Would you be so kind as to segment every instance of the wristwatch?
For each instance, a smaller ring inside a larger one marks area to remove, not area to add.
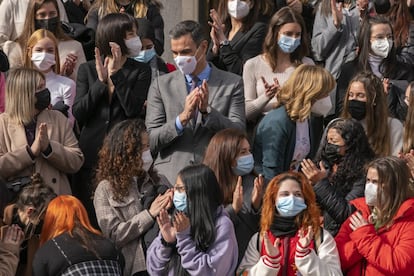
[[[220,43],[220,47],[226,46],[230,44],[229,40],[226,39],[226,40],[221,41]]]

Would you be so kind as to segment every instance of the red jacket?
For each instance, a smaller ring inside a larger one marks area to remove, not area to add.
[[[410,198],[403,202],[394,218],[392,226],[387,229],[387,227],[381,227],[377,232],[372,224],[361,227],[354,231],[350,227],[350,217],[345,221],[335,239],[339,253],[342,269],[345,275],[365,275],[369,276],[392,275],[406,276],[414,274],[414,198]],[[362,213],[364,218],[367,219],[370,213],[369,209],[365,202],[365,198],[359,198],[350,202]]]

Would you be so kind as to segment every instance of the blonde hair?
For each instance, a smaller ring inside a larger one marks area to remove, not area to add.
[[[10,72],[7,78],[5,95],[6,101],[5,113],[9,115],[10,119],[20,124],[26,125],[32,122],[35,114],[35,92],[41,88],[41,85],[45,83],[45,79],[42,73],[30,68],[19,68],[11,71]]]
[[[33,47],[41,40],[45,38],[47,38],[51,39],[54,44],[55,56],[55,60],[56,64],[53,66],[53,70],[56,74],[60,74],[60,61],[58,49],[58,42],[56,38],[53,34],[53,33],[47,30],[43,29],[38,29],[37,31],[33,32],[33,33],[29,38],[26,45],[26,51],[24,57],[24,66],[30,68],[35,68],[31,59],[33,51]]]
[[[327,96],[335,87],[335,81],[332,75],[325,69],[319,66],[304,64],[302,64],[295,70],[277,95],[278,102],[276,106],[285,105],[287,113],[291,120],[296,121],[303,121],[308,118],[311,112],[311,107],[314,102],[319,99]]]

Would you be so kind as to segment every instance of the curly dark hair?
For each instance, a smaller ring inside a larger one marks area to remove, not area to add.
[[[346,194],[352,189],[352,185],[365,174],[365,168],[368,163],[374,159],[375,154],[371,148],[364,130],[361,124],[354,119],[344,119],[340,118],[332,121],[326,128],[326,132],[318,150],[316,157],[317,165],[322,159],[322,153],[327,143],[327,134],[330,129],[335,129],[345,141],[345,154],[338,166],[336,173],[331,176],[331,182]]]
[[[96,185],[105,180],[109,181],[111,186],[114,200],[118,201],[122,201],[124,197],[128,196],[133,177],[137,177],[137,183],[143,183],[139,180],[146,177],[146,171],[142,168],[143,164],[141,157],[143,133],[147,133],[145,123],[140,119],[129,119],[116,124],[108,134],[104,140],[103,145],[98,154],[99,159],[96,174]],[[148,172],[152,178],[156,183],[159,179],[152,167]]]

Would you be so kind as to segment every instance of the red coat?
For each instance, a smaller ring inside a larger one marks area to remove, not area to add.
[[[370,224],[359,228],[353,232],[350,227],[350,217],[345,221],[335,239],[339,253],[342,269],[345,275],[365,275],[369,276],[392,275],[406,276],[414,274],[414,198],[405,200],[395,215],[393,224],[390,228],[383,227],[376,231],[373,225]],[[364,218],[367,219],[370,212],[368,207],[365,202],[365,198],[359,198],[350,202],[362,213]]]

